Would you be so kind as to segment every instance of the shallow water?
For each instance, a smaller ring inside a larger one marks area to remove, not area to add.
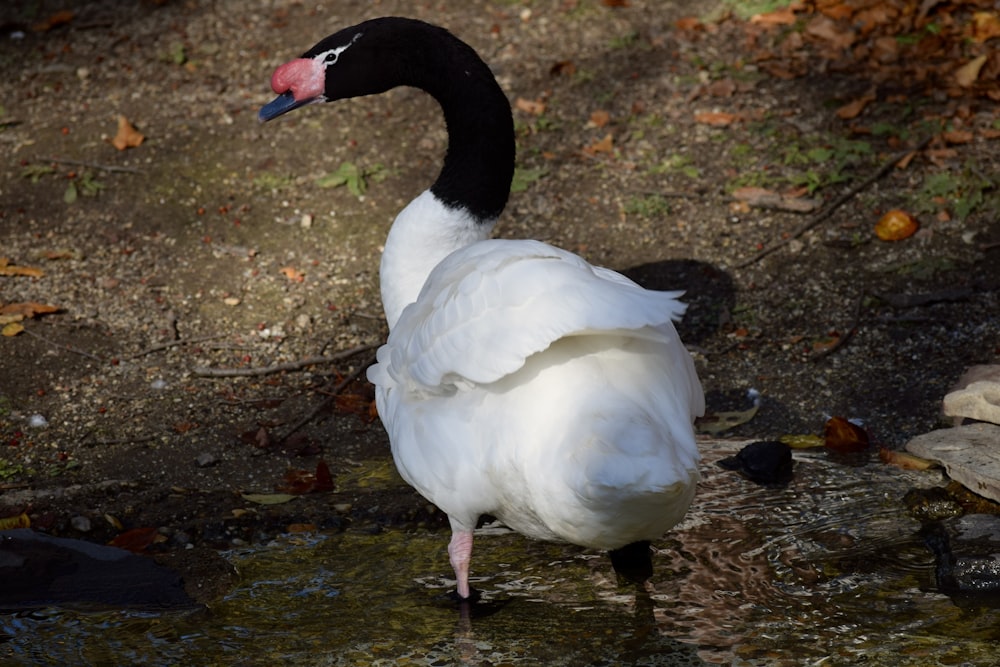
[[[678,665],[701,664],[772,665],[993,665],[1000,661],[1000,610],[970,601],[960,604],[934,590],[934,560],[917,535],[919,524],[908,516],[900,500],[909,487],[933,485],[935,474],[905,472],[877,464],[848,468],[818,455],[797,455],[796,480],[786,489],[764,489],[709,464],[691,515],[659,545],[654,578],[644,594],[615,584],[607,557],[570,546],[536,543],[496,529],[477,538],[473,561],[474,583],[486,599],[465,619],[444,596],[450,589],[445,533],[388,531],[373,536],[359,532],[284,538],[269,545],[228,553],[243,581],[230,595],[204,612],[166,613],[48,611],[0,617],[0,663],[15,665],[171,665],[495,665],[510,664],[581,665]]]

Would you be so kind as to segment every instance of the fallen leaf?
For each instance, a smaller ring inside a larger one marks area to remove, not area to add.
[[[241,494],[241,497],[245,500],[256,504],[267,505],[283,504],[292,500],[297,497],[291,494],[283,493],[275,493],[273,494]]]
[[[572,60],[565,60],[561,61],[557,61],[550,69],[550,75],[554,76],[561,75],[572,76],[576,71],[576,67]]]
[[[884,241],[895,241],[904,239],[913,235],[918,230],[919,226],[915,218],[904,211],[897,209],[893,209],[883,215],[875,225],[875,233],[878,238]]]
[[[970,143],[974,137],[973,133],[969,131],[959,130],[954,130],[943,132],[941,136],[947,144],[961,144]]]
[[[591,113],[587,126],[588,127],[594,127],[598,128],[606,126],[610,120],[610,115],[607,111],[601,110],[597,110]]]
[[[876,99],[876,94],[873,89],[859,98],[837,109],[836,114],[841,119],[847,120],[857,118],[868,104]]]
[[[319,492],[326,492],[333,491],[334,487],[332,475],[326,462],[322,459],[317,462],[315,477],[314,491]]]
[[[754,405],[747,410],[739,411],[730,411],[713,413],[699,419],[696,427],[699,432],[715,435],[750,421],[758,412],[760,405],[759,401],[755,401]]]
[[[31,318],[39,315],[52,313],[60,311],[60,307],[33,302],[24,302],[20,303],[13,303],[0,307],[0,315],[20,315],[26,318]]]
[[[826,448],[839,453],[852,453],[867,450],[870,444],[868,436],[864,429],[841,417],[832,417],[825,423],[824,434],[824,444]]]
[[[831,19],[822,15],[817,15],[806,26],[805,31],[807,35],[828,43],[831,48],[839,50],[850,48],[856,38],[853,32],[841,30],[837,23]]]
[[[613,153],[613,136],[609,133],[602,139],[584,148],[585,152],[591,155],[595,155],[598,153]]]
[[[683,17],[675,21],[674,26],[681,31],[691,31],[700,30],[704,27],[699,18],[691,16],[687,17]]]
[[[630,7],[629,0],[601,0],[601,4],[607,7]]]
[[[0,335],[7,337],[13,337],[23,332],[24,326],[16,322],[12,322],[5,325],[0,330]]]
[[[814,448],[824,446],[824,440],[820,436],[809,434],[800,434],[798,435],[784,435],[779,437],[779,441],[794,449],[801,449]]]
[[[539,100],[530,100],[518,97],[515,101],[515,108],[521,111],[534,115],[540,115],[545,112],[546,108],[545,103]]]
[[[137,147],[143,142],[145,137],[134,127],[124,115],[118,115],[118,127],[117,134],[111,140],[112,145],[121,152],[131,147]]]
[[[728,126],[740,119],[740,115],[726,112],[699,112],[695,114],[694,118],[697,123],[715,126]]]
[[[30,519],[26,512],[22,512],[16,515],[0,518],[0,530],[9,530],[21,528],[29,528],[31,524]]]
[[[1000,37],[1000,15],[996,12],[979,11],[973,14],[973,37],[974,41],[981,43],[996,37]]]
[[[74,13],[69,10],[62,10],[54,13],[44,20],[32,25],[33,32],[46,32],[56,27],[70,23],[74,17]]]
[[[286,533],[299,533],[312,532],[316,530],[316,525],[311,523],[291,523],[286,528]]]
[[[955,81],[959,86],[967,88],[972,86],[979,77],[980,71],[987,60],[987,56],[985,54],[977,57],[957,69],[954,74]]]
[[[133,553],[142,553],[161,536],[156,527],[145,527],[133,529],[122,533],[111,540],[108,545],[124,549]]]
[[[302,283],[305,279],[305,274],[300,272],[296,269],[291,266],[280,268],[280,272],[284,275],[290,280],[296,282]]]
[[[199,424],[195,422],[187,421],[182,422],[178,422],[173,425],[173,430],[179,434],[183,434],[191,431],[198,428]]]
[[[910,151],[900,160],[896,163],[895,168],[898,169],[906,169],[919,152],[917,151]]]
[[[8,259],[4,257],[0,257],[0,275],[15,276],[41,277],[45,274],[41,269],[30,267],[19,266],[10,264]]]
[[[796,21],[794,12],[791,7],[787,7],[770,12],[761,14],[757,14],[751,17],[750,23],[766,26],[793,25]]]
[[[979,131],[980,136],[981,136],[985,139],[991,140],[1000,138],[1000,130],[996,130],[985,128]]]
[[[898,451],[892,451],[882,446],[879,453],[880,460],[884,463],[895,465],[903,469],[910,470],[926,470],[937,465],[932,461],[921,458],[906,452]]]

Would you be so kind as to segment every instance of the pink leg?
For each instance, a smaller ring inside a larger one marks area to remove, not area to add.
[[[453,525],[453,534],[448,549],[451,564],[455,573],[457,581],[457,593],[461,599],[469,599],[471,593],[469,583],[469,572],[473,542],[473,534],[471,530],[464,530],[456,529]]]

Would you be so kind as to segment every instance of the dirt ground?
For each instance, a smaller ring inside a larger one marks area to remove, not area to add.
[[[594,0],[431,2],[161,1],[109,2],[15,0],[0,7],[0,156],[0,258],[41,275],[0,275],[0,305],[35,303],[59,308],[21,321],[24,332],[0,338],[0,512],[54,534],[104,542],[129,529],[157,528],[156,552],[211,549],[264,539],[295,524],[350,529],[419,523],[444,526],[444,518],[391,476],[385,433],[370,412],[371,388],[356,376],[386,334],[376,283],[380,246],[395,212],[432,182],[448,137],[434,102],[412,89],[301,110],[265,126],[256,121],[273,68],[339,28],[376,15],[406,14],[444,25],[480,50],[516,106],[519,179],[498,235],[542,239],[624,272],[651,288],[686,290],[690,309],[680,331],[696,358],[711,412],[748,408],[751,387],[763,397],[757,416],[727,433],[745,439],[820,432],[828,414],[862,419],[875,439],[893,448],[941,423],[940,399],[966,367],[1000,357],[1000,204],[994,184],[1000,161],[997,106],[989,97],[826,66],[822,59],[796,61],[797,77],[758,65],[761,45],[781,43],[775,35],[751,39],[748,25],[711,3],[632,0],[619,8]],[[889,170],[797,238],[789,237],[810,215],[737,201],[738,188],[755,186],[790,195],[793,202],[834,200],[894,158],[944,129],[969,132]],[[893,207],[916,213],[922,229],[912,238],[885,243],[871,232],[880,215]],[[248,501],[242,494],[305,490],[320,460],[330,467],[334,488],[271,506]],[[123,114],[145,138],[141,145],[120,151],[111,145]],[[834,112],[875,90],[862,114],[847,120]],[[264,368],[318,356],[328,361],[265,374]],[[757,251],[782,238],[790,242],[755,262]],[[327,188],[334,173],[349,174],[347,186]],[[223,369],[249,369],[248,377],[219,376]]]

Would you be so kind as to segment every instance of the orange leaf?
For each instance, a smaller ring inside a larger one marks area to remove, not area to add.
[[[515,101],[515,108],[521,111],[534,115],[540,115],[545,112],[546,108],[545,103],[539,100],[530,100],[518,97]]]
[[[42,277],[44,274],[43,270],[32,267],[25,267],[9,264],[8,258],[0,257],[0,275],[17,276]]]
[[[875,226],[875,232],[879,239],[886,241],[895,241],[904,239],[913,235],[917,230],[919,226],[915,218],[901,210],[895,209],[889,211],[879,219]]]
[[[17,322],[9,322],[0,329],[0,335],[7,337],[12,337],[16,336],[24,331],[24,326]]]
[[[879,453],[880,460],[884,463],[895,465],[902,469],[911,470],[926,470],[936,465],[933,461],[927,460],[902,451],[892,451],[882,446]]]
[[[857,118],[868,104],[876,99],[876,95],[874,91],[869,91],[859,98],[839,108],[835,113],[839,118],[847,120]]]
[[[996,37],[1000,37],[1000,14],[993,12],[982,11],[973,13],[973,37],[974,41],[981,43]]]
[[[570,60],[565,60],[561,61],[558,61],[551,66],[549,74],[553,76],[560,75],[572,76],[576,71],[576,65]]]
[[[756,24],[767,26],[790,25],[794,24],[796,20],[794,13],[790,7],[786,7],[772,12],[762,14],[758,14],[751,17],[750,22]]]
[[[74,13],[68,9],[56,12],[44,20],[33,25],[31,29],[35,32],[46,32],[56,27],[70,23],[74,17]]]
[[[841,417],[832,417],[826,423],[824,431],[824,444],[829,449],[841,453],[848,453],[864,451],[869,447],[869,439],[865,430]]]
[[[305,274],[301,273],[296,269],[290,266],[280,268],[280,272],[284,275],[290,280],[298,283],[304,282]]]
[[[25,302],[21,303],[13,303],[0,307],[0,315],[21,315],[26,318],[31,318],[37,315],[53,313],[59,311],[59,307],[33,302]]]
[[[684,17],[677,20],[674,24],[677,29],[681,31],[693,31],[702,29],[703,25],[697,17]]]
[[[139,132],[128,120],[124,115],[118,115],[118,128],[117,133],[111,141],[112,145],[121,152],[130,147],[138,147],[144,140],[144,135]]]
[[[695,122],[713,126],[729,126],[741,118],[738,114],[723,112],[699,112],[695,114]]]
[[[947,144],[963,144],[971,142],[974,136],[972,132],[960,130],[944,131],[941,136]]]
[[[629,0],[601,0],[601,4],[607,7],[629,7]]]
[[[124,549],[134,553],[141,553],[157,540],[159,533],[156,527],[143,527],[134,529],[121,533],[109,542],[109,545]]]
[[[584,148],[584,151],[590,155],[594,155],[598,153],[613,153],[613,136],[609,133],[602,139]]]
[[[603,110],[597,110],[592,112],[588,123],[588,127],[596,127],[598,128],[606,126],[610,120],[610,116],[608,112]]]

